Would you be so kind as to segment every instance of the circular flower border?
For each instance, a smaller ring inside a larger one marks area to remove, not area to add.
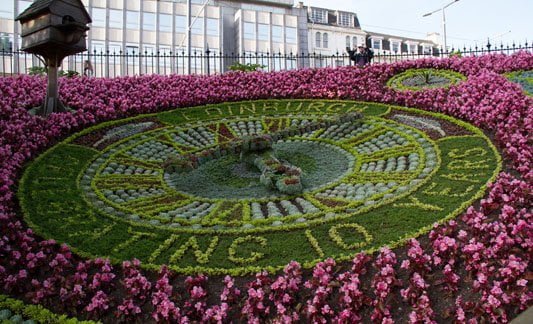
[[[466,76],[458,72],[452,70],[428,68],[419,68],[415,69],[410,69],[395,75],[387,81],[387,86],[398,91],[421,91],[430,89],[447,88],[467,79]],[[433,77],[435,77],[447,80],[448,83],[444,85],[440,84],[432,85],[428,84],[423,86],[416,85],[410,86],[405,84],[405,82],[418,78],[423,78],[427,80]]]

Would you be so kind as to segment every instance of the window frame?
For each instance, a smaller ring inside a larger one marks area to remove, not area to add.
[[[256,24],[251,22],[243,22],[243,38],[247,40],[256,40],[257,35],[256,32]]]
[[[93,7],[91,11],[91,17],[92,21],[91,23],[91,27],[95,27],[106,28],[106,16],[107,18],[106,8],[94,7]],[[100,12],[104,13],[102,14],[95,14],[95,11]]]
[[[314,23],[327,23],[327,10],[319,8],[311,8],[311,21]]]
[[[140,11],[128,10],[126,12],[126,29],[139,30],[140,28]]]
[[[159,31],[162,32],[172,32],[172,22],[173,18],[171,14],[159,13],[159,21],[158,19],[159,27]],[[162,19],[163,17],[167,20],[166,23],[168,24],[162,24],[162,23],[164,19]]]
[[[328,32],[327,34],[326,32],[322,34],[322,47],[327,49],[329,45],[329,37]]]
[[[290,44],[297,44],[298,42],[297,28],[285,26],[284,30],[285,38],[285,43]],[[292,35],[294,35],[294,38],[292,38]]]
[[[109,17],[108,24],[108,28],[122,29],[124,26],[123,11],[121,10],[113,9],[109,9],[109,13],[108,11]],[[118,18],[118,20],[114,19]]]
[[[143,17],[143,21],[142,28],[144,31],[156,31],[157,27],[156,16],[156,14],[151,12],[144,12],[142,13]],[[149,24],[147,23],[148,17],[153,17],[153,23]]]
[[[354,24],[353,19],[353,14],[345,12],[338,12],[337,23],[340,26],[349,27],[353,27]]]

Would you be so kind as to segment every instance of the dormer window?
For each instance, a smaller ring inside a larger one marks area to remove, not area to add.
[[[323,9],[316,8],[312,8],[311,11],[311,19],[310,17],[311,22],[316,23],[327,23],[327,10]]]
[[[340,26],[353,27],[354,23],[354,18],[353,14],[345,12],[338,12],[337,19],[337,24]]]

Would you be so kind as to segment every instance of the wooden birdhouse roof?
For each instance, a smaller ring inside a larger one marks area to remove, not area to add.
[[[17,16],[15,20],[20,21],[26,21],[40,15],[44,13],[51,13],[63,15],[66,13],[64,12],[57,12],[57,9],[54,7],[61,7],[59,6],[55,6],[56,3],[62,2],[68,4],[81,10],[83,14],[86,18],[88,23],[92,22],[91,18],[89,14],[80,0],[35,0],[27,9]]]

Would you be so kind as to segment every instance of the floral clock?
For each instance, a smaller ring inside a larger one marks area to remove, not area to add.
[[[387,86],[398,91],[404,91],[408,90],[415,91],[419,91],[428,89],[448,87],[461,81],[466,80],[466,78],[463,74],[450,70],[425,68],[423,69],[410,69],[396,75],[389,79],[387,83]]]
[[[500,168],[500,157],[490,141],[475,127],[447,116],[387,105],[346,101],[304,100],[267,100],[213,105],[177,110],[105,123],[78,133],[44,153],[28,167],[21,182],[19,194],[26,220],[41,235],[68,244],[82,256],[107,256],[115,260],[138,258],[148,267],[158,268],[163,263],[180,273],[245,274],[263,269],[278,270],[293,259],[309,267],[325,257],[334,257],[338,260],[351,258],[358,251],[376,249],[386,244],[394,245],[428,230],[432,223],[454,217],[484,193],[486,184],[494,178]],[[243,138],[255,137],[268,138],[268,158],[251,163],[243,157]],[[265,173],[275,169],[301,181],[297,191],[281,190],[265,184]],[[182,163],[193,156],[196,165],[190,168]],[[181,163],[179,169],[167,167],[176,161]],[[358,114],[357,118],[338,118],[347,114]]]

